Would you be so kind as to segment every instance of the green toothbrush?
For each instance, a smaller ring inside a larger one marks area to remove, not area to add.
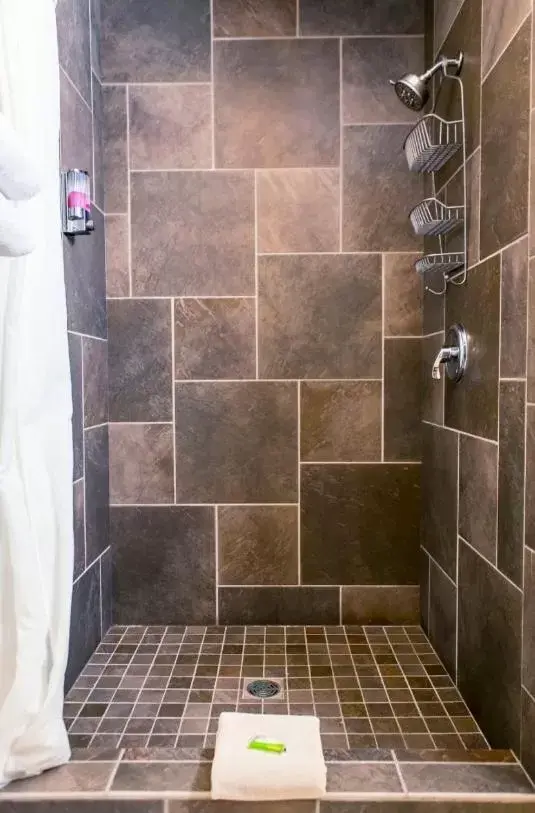
[[[272,753],[281,754],[286,751],[286,747],[283,743],[268,739],[260,736],[256,736],[249,740],[248,749]]]

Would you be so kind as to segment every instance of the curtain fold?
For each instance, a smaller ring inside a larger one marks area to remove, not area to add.
[[[37,248],[28,256],[15,259],[0,258],[0,787],[15,778],[33,775],[69,760],[70,752],[62,716],[64,675],[67,661],[73,558],[72,487],[72,412],[60,216],[59,181],[59,74],[54,0],[0,0],[0,109],[41,169],[42,191],[35,197],[27,227],[35,233]]]

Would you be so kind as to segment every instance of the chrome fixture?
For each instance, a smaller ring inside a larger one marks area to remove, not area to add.
[[[72,237],[91,233],[95,229],[91,214],[90,179],[87,170],[69,169],[61,172],[61,190],[62,226],[64,234]]]
[[[455,58],[448,58],[442,55],[432,67],[420,75],[412,73],[408,73],[397,80],[390,80],[400,101],[411,110],[418,111],[422,110],[428,100],[429,96],[428,83],[435,73],[441,70],[444,75],[458,75],[462,67],[463,59],[463,53],[459,51],[459,55]],[[452,73],[448,70],[452,68]]]
[[[446,344],[441,348],[436,357],[432,369],[432,378],[436,380],[441,380],[441,372],[440,365],[444,364],[448,378],[454,382],[458,381],[464,376],[468,361],[468,337],[464,326],[460,324],[453,324],[448,331],[446,339]]]

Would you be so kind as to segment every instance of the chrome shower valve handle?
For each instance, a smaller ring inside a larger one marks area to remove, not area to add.
[[[436,357],[432,369],[432,378],[436,380],[441,380],[441,374],[440,365],[448,362],[459,357],[459,348],[453,347],[442,347]]]
[[[463,325],[456,323],[449,328],[446,338],[446,343],[439,351],[434,361],[432,369],[432,378],[435,380],[441,380],[441,364],[445,365],[446,373],[449,379],[454,382],[458,382],[462,377],[466,371],[468,360],[468,335]]]

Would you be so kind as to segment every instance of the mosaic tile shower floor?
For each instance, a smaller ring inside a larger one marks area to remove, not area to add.
[[[108,632],[66,698],[65,715],[73,748],[213,748],[219,715],[224,711],[277,714],[316,714],[320,719],[324,749],[389,748],[406,749],[488,749],[488,744],[420,626],[275,627],[113,626]],[[262,676],[283,681],[283,693],[266,701],[243,697],[244,680]]]

